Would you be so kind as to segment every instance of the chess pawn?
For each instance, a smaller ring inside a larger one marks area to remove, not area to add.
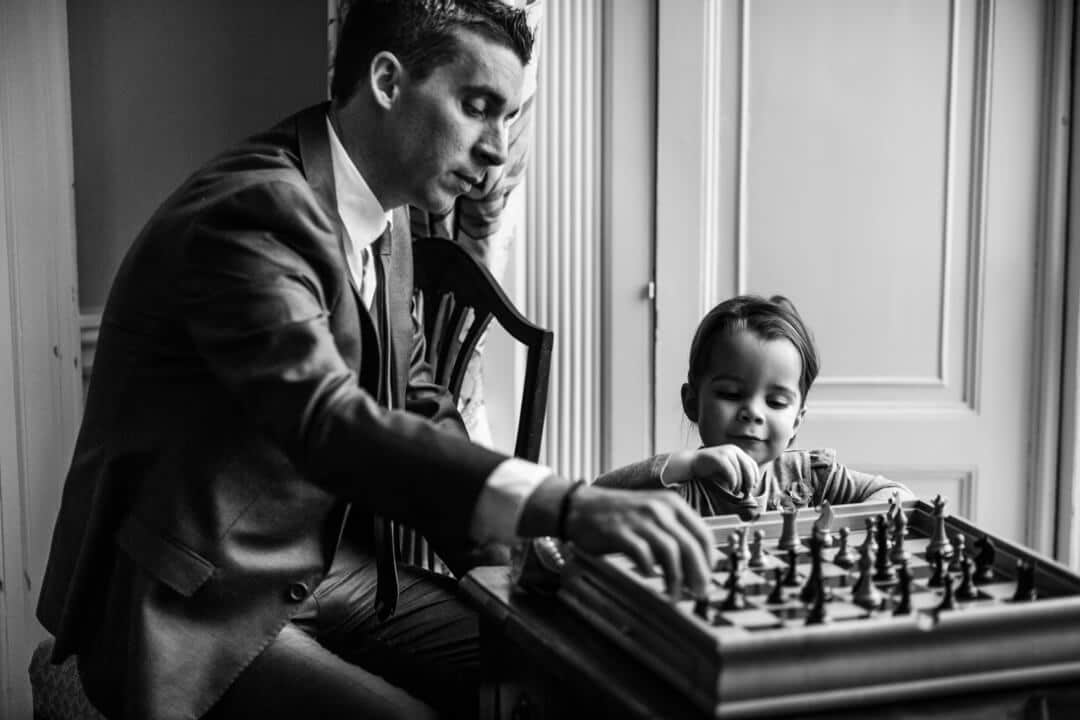
[[[935,588],[944,586],[944,578],[948,576],[945,570],[945,559],[940,554],[934,556],[931,561],[933,569],[931,576],[926,581],[927,586]]]
[[[733,536],[729,540],[728,558],[729,562],[729,576],[725,583],[725,587],[729,588],[739,583],[741,572],[741,556],[738,550],[737,542]]]
[[[1015,593],[1012,599],[1015,602],[1029,602],[1037,599],[1037,592],[1035,584],[1035,565],[1034,561],[1027,561],[1021,558],[1017,560],[1016,569],[1017,585]]]
[[[741,582],[741,573],[738,569],[738,560],[733,558],[734,566],[732,574],[729,578],[727,584],[728,593],[721,605],[721,609],[726,611],[741,610],[747,606],[744,589]]]
[[[907,520],[902,510],[898,510],[893,521],[893,542],[889,557],[893,564],[898,565],[909,561],[911,556],[910,552],[905,548],[905,541]]]
[[[893,611],[894,616],[911,614],[912,609],[911,604],[911,577],[907,562],[905,561],[900,563],[898,571],[899,582],[898,583],[898,589],[900,593],[900,598]]]
[[[995,580],[995,576],[993,568],[996,554],[996,550],[992,540],[988,537],[984,536],[977,539],[974,543],[976,549],[974,581],[976,585],[991,583]]]
[[[748,538],[747,531],[740,529],[733,533],[735,537],[737,550],[741,566],[748,566],[751,555],[748,544]]]
[[[871,556],[871,547],[865,544],[861,547],[861,554],[859,560],[860,574],[853,592],[853,602],[858,605],[868,610],[877,610],[883,602],[883,596],[872,580],[870,572],[874,562]]]
[[[949,572],[961,572],[963,568],[963,564],[966,557],[966,540],[963,534],[957,533],[953,539],[954,552],[948,567]]]
[[[978,599],[979,593],[976,589],[973,582],[973,570],[974,562],[971,558],[964,556],[961,563],[961,582],[955,593],[956,599],[967,602]],[[960,550],[959,544],[956,549]],[[960,536],[961,541],[964,536]]]
[[[785,600],[783,590],[784,584],[782,576],[784,572],[778,567],[774,569],[774,585],[765,603],[773,605],[783,604]]]
[[[764,567],[765,563],[764,544],[764,532],[760,529],[755,529],[753,535],[754,539],[751,545],[751,551],[748,563],[749,567],[754,568],[759,568]]]
[[[892,568],[889,555],[888,532],[886,521],[883,515],[878,515],[875,519],[875,527],[877,540],[874,581],[879,582],[894,582],[895,574]]]
[[[953,577],[947,573],[943,577],[944,589],[942,601],[936,608],[937,611],[950,610],[956,609],[955,599],[953,587]]]
[[[785,511],[781,513],[782,521],[782,528],[777,547],[783,551],[792,550],[796,550],[800,547],[800,543],[796,529],[797,509],[793,508],[791,511]]]
[[[854,550],[850,547],[849,540],[850,530],[845,526],[839,529],[839,547],[833,559],[834,564],[844,569],[849,569],[853,567],[857,559],[857,555]]]

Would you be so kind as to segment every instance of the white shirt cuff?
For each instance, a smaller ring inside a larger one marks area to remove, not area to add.
[[[495,542],[513,542],[517,537],[517,527],[522,510],[533,491],[546,479],[554,474],[550,468],[517,458],[509,458],[495,468],[481,492],[473,516],[470,531],[473,540],[479,543]]]

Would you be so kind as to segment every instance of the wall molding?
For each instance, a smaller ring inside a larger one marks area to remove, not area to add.
[[[525,314],[555,332],[545,438],[540,460],[568,478],[594,478],[600,469],[603,452],[602,385],[598,379],[604,375],[601,287],[603,260],[600,253],[603,224],[602,170],[603,166],[603,51],[604,3],[600,0],[584,0],[572,3],[546,3],[538,53],[538,89],[534,114],[535,142],[527,174]]]
[[[978,480],[977,468],[972,467],[949,467],[889,465],[860,465],[859,471],[878,474],[909,486],[920,499],[929,501],[939,492],[948,502],[946,509],[947,514],[959,516],[973,523],[979,523],[976,516]],[[928,496],[917,489],[922,485],[936,489]]]

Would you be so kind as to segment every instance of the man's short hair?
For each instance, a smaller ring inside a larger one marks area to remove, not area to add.
[[[417,80],[423,80],[437,67],[453,60],[458,53],[454,30],[466,29],[477,33],[512,50],[525,66],[532,53],[533,35],[527,24],[525,11],[511,6],[500,0],[354,0],[342,3],[345,19],[339,34],[333,66],[331,97],[348,101],[367,72],[373,57],[380,51],[391,51]]]

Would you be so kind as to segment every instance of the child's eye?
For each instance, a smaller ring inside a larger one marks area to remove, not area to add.
[[[464,105],[465,113],[472,117],[481,118],[485,116],[486,112],[486,108],[479,104],[474,102],[466,102]]]
[[[787,398],[783,397],[773,397],[768,400],[768,404],[772,407],[778,409],[784,409],[790,406],[790,402]]]

